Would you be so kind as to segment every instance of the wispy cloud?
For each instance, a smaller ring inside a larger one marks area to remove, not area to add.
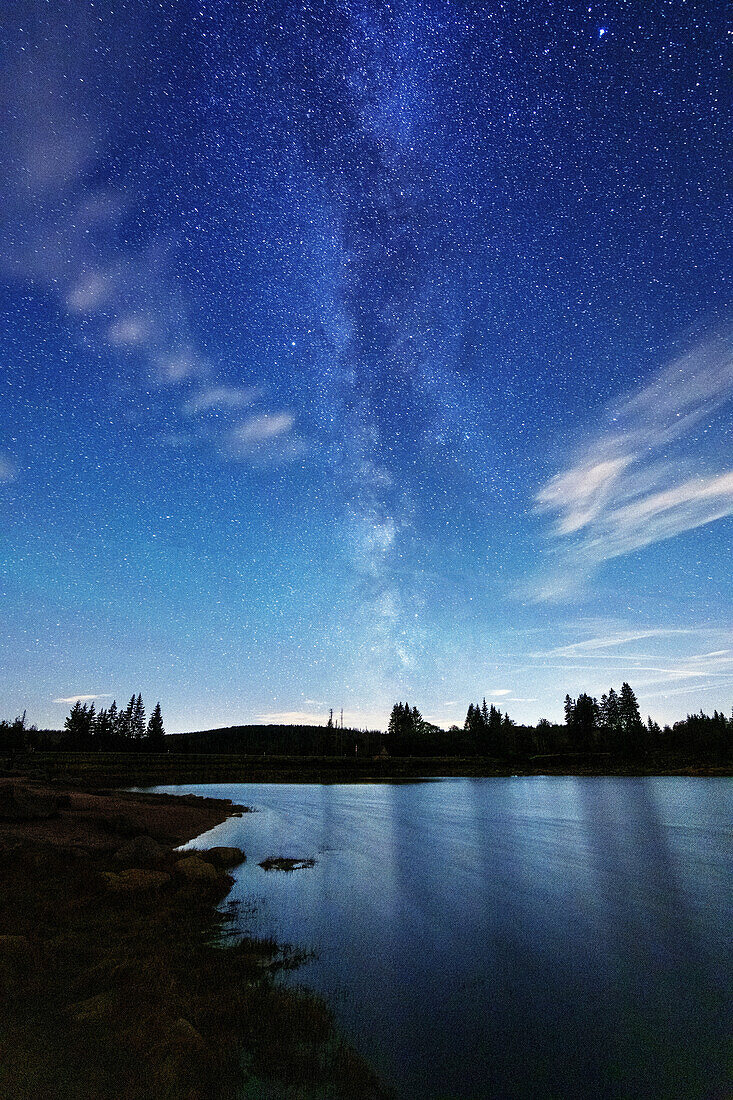
[[[229,432],[226,448],[228,456],[235,459],[271,463],[288,462],[304,454],[307,449],[306,441],[295,431],[295,417],[292,412],[278,412],[254,414],[233,426]]]
[[[662,637],[678,635],[685,636],[697,633],[693,630],[681,628],[651,628],[638,630],[618,630],[584,639],[580,641],[555,648],[538,655],[552,657],[557,657],[561,656],[574,657],[581,653],[603,651],[637,641],[655,637]],[[611,655],[603,654],[610,659],[616,658],[616,654]]]
[[[271,711],[259,713],[255,717],[267,723],[303,724],[306,725],[325,725],[328,717],[322,712],[318,712],[303,710],[285,710],[283,711]]]
[[[527,654],[534,669],[557,670],[566,673],[582,672],[591,675],[590,691],[602,690],[627,678],[640,693],[641,699],[678,693],[675,685],[682,683],[694,684],[701,692],[707,688],[726,691],[728,685],[733,685],[733,631],[726,628],[691,628],[683,629],[656,627],[634,630],[610,626],[607,630],[568,644]],[[695,652],[701,641],[729,643],[726,647],[702,653]],[[638,644],[654,638],[659,653],[651,654],[638,648]]]
[[[234,430],[233,434],[238,444],[244,447],[255,446],[265,441],[271,440],[289,433],[293,426],[295,417],[290,413],[275,413],[273,414],[260,414],[249,418],[238,425]]]
[[[682,356],[636,393],[608,408],[601,430],[583,446],[569,465],[536,493],[537,509],[553,515],[552,537],[557,565],[531,586],[536,599],[562,598],[580,586],[601,563],[733,514],[733,468],[715,469],[707,452],[706,437],[710,420],[733,398],[733,355],[729,332]]]
[[[246,387],[225,385],[205,386],[194,394],[184,403],[182,411],[187,416],[194,416],[213,411],[244,408],[252,404],[259,392],[257,387],[250,386]]]
[[[53,699],[54,703],[61,704],[72,704],[76,702],[86,702],[93,701],[98,699],[111,698],[111,693],[78,693],[80,694],[71,695],[67,697],[60,697]]]
[[[240,428],[240,446],[229,448],[229,436],[238,411],[256,403],[261,393],[253,383],[231,385],[231,367],[218,369],[203,352],[192,322],[192,305],[175,277],[175,241],[160,218],[155,231],[143,246],[124,244],[123,221],[146,208],[150,212],[152,201],[131,177],[122,187],[104,181],[105,163],[112,160],[103,125],[95,126],[94,82],[86,79],[85,63],[94,70],[94,59],[82,59],[64,43],[86,39],[88,16],[81,8],[64,16],[64,33],[49,36],[53,50],[37,42],[33,66],[20,56],[6,73],[0,103],[9,121],[7,139],[0,154],[0,236],[4,240],[2,271],[14,277],[37,282],[56,295],[77,335],[115,361],[126,362],[132,384],[148,392],[152,381],[164,392],[169,389],[172,408],[183,420],[217,411],[218,421],[207,437],[207,446],[239,460],[251,455],[257,463],[268,458],[261,444],[268,431],[277,436],[290,413],[263,413],[259,429],[246,422]],[[283,460],[303,451],[292,444],[272,450],[274,459]],[[70,68],[80,77],[73,87],[67,78]],[[0,481],[9,481],[8,467],[0,466]],[[68,21],[73,21],[76,34],[68,35]]]
[[[14,481],[17,475],[16,467],[12,460],[6,455],[0,454],[0,484]]]

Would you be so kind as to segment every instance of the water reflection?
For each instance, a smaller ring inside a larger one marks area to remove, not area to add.
[[[211,842],[242,844],[249,854],[232,893],[243,900],[262,899],[250,929],[316,950],[318,956],[295,976],[329,996],[346,1031],[405,1097],[712,1097],[725,1095],[724,1051],[726,1007],[730,1006],[729,883],[726,872],[732,787],[726,781],[685,779],[515,778],[398,785],[246,785],[184,788],[199,793],[222,794],[258,807],[261,812],[225,823],[210,834]],[[270,855],[316,856],[316,867],[291,875],[264,874],[256,862]]]

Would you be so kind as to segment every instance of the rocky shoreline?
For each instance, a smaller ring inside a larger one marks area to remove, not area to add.
[[[314,996],[277,985],[277,971],[297,965],[297,955],[273,942],[249,939],[231,944],[225,937],[227,917],[216,908],[232,884],[227,870],[246,857],[240,849],[174,850],[230,816],[248,811],[225,800],[118,792],[96,792],[39,784],[17,776],[0,783],[0,1097],[28,1100],[44,1097],[131,1100],[214,1100],[218,1098],[376,1098],[388,1095],[367,1065],[337,1036],[329,1009]]]

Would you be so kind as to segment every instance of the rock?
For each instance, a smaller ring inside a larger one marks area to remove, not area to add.
[[[218,885],[221,881],[219,873],[212,864],[196,856],[191,856],[180,859],[175,866],[175,874],[190,883],[204,885]]]
[[[112,872],[105,872],[104,876],[109,890],[115,893],[128,894],[138,894],[156,891],[171,882],[171,876],[165,872],[136,868],[131,868],[118,873]]]
[[[104,992],[68,1006],[68,1012],[74,1022],[82,1024],[105,1024],[111,1021],[119,1014],[120,1008],[119,998],[115,992]]]
[[[72,810],[79,811],[94,811],[99,809],[100,801],[98,797],[81,792],[71,792],[68,797],[69,799],[69,805]]]
[[[203,1052],[206,1048],[205,1042],[200,1034],[186,1018],[180,1017],[169,1025],[164,1032],[163,1043],[168,1050],[174,1050],[180,1054]]]
[[[3,785],[0,789],[0,819],[15,821],[27,821],[47,819],[57,816],[59,812],[60,800],[57,795],[50,793],[43,793],[19,786]]]
[[[312,858],[299,859],[287,857],[270,857],[259,863],[260,867],[267,872],[275,870],[282,871],[289,873],[295,870],[313,867],[316,861]]]
[[[123,836],[132,836],[139,831],[139,824],[129,817],[121,813],[104,813],[99,815],[96,819],[100,827],[111,833]]]
[[[169,852],[148,835],[140,835],[122,846],[114,855],[114,862],[121,866],[128,867],[157,867],[166,860]]]
[[[27,982],[35,967],[35,958],[32,946],[28,938],[22,935],[0,935],[0,994],[9,997],[19,994],[27,988]]]
[[[225,869],[238,865],[245,861],[246,857],[244,851],[237,847],[218,846],[207,850],[201,851],[196,850],[197,857],[202,859],[218,868]]]

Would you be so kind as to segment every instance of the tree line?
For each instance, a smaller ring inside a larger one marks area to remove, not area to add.
[[[73,705],[64,725],[66,748],[88,751],[145,751],[158,752],[165,751],[165,731],[162,716],[160,702],[157,702],[148,720],[141,694],[133,695],[125,708],[119,708],[115,699],[108,708],[96,709],[93,700],[90,705],[77,700]]]
[[[16,752],[37,749],[47,750],[96,751],[138,751],[161,752],[167,750],[166,737],[160,703],[156,703],[148,720],[141,694],[132,696],[126,707],[120,708],[114,700],[108,708],[97,710],[94,701],[89,704],[76,700],[65,720],[63,731],[41,730],[27,723],[25,712],[12,721],[0,719],[0,752]]]
[[[508,714],[485,700],[469,704],[463,726],[454,725],[447,731],[425,720],[417,707],[400,701],[392,707],[385,745],[391,755],[472,756],[516,757],[570,753],[603,753],[625,758],[670,753],[730,759],[733,747],[733,714],[728,720],[722,712],[690,714],[684,719],[663,727],[649,717],[645,723],[642,719],[637,698],[630,685],[624,681],[619,692],[612,687],[598,699],[586,693],[564,697],[564,723],[553,723],[543,717],[533,726],[516,724]]]
[[[485,700],[469,704],[463,724],[445,730],[426,720],[416,706],[403,701],[393,705],[387,731],[343,729],[334,724],[318,726],[250,725],[166,736],[159,702],[147,720],[141,694],[133,695],[124,709],[113,704],[97,711],[94,703],[75,702],[61,731],[38,730],[27,725],[25,714],[12,721],[0,720],[0,754],[32,748],[89,751],[157,751],[306,756],[372,757],[387,753],[391,756],[495,757],[504,759],[571,753],[602,753],[621,758],[650,757],[672,754],[727,761],[733,756],[733,719],[716,710],[711,716],[700,711],[663,728],[650,718],[643,722],[635,693],[627,682],[617,691],[612,687],[598,699],[586,693],[564,697],[564,723],[553,723],[543,718],[534,725],[516,724],[507,713]]]

